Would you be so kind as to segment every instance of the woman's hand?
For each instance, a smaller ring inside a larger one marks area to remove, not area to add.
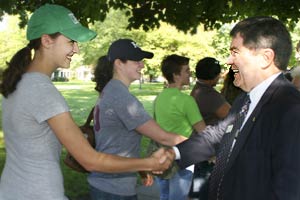
[[[163,172],[164,171],[168,169],[172,163],[175,157],[176,156],[169,151],[163,148],[160,148],[152,154],[149,158],[150,159],[152,159],[153,169],[152,168],[152,173],[157,174],[162,174]]]
[[[153,176],[148,172],[142,171],[140,172],[139,172],[142,182],[143,185],[149,187],[147,186],[151,186],[153,184],[154,180]]]

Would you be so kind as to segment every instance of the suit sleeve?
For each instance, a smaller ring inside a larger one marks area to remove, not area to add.
[[[186,167],[199,162],[207,160],[214,156],[216,151],[215,147],[221,140],[223,136],[228,125],[232,123],[234,118],[234,114],[229,114],[225,119],[221,121],[216,125],[212,126],[208,126],[201,132],[193,135],[187,140],[177,145],[176,146],[180,153],[180,158],[177,162],[180,168],[186,168]]]
[[[272,167],[272,183],[274,199],[280,199],[284,200],[287,199],[292,200],[300,198],[300,178],[299,180],[300,172],[300,110],[300,106],[297,106],[287,112],[282,118],[281,124],[272,144],[272,153],[271,157]]]

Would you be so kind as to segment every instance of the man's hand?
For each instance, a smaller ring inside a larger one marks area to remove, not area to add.
[[[167,150],[169,154],[171,159],[174,161],[176,157],[176,156],[175,152],[173,148],[168,148]]]
[[[153,170],[152,171],[153,174],[162,174],[163,172],[164,171],[170,167],[175,157],[175,154],[173,152],[163,148],[160,148],[160,149],[154,152],[151,156],[153,159],[154,157],[156,161],[154,163],[155,165]]]
[[[174,156],[167,150],[163,148],[160,148],[152,154],[149,158],[149,159],[153,160],[151,161],[153,165],[151,172],[155,174],[162,174],[163,172],[164,171],[169,168],[171,164],[174,159]]]

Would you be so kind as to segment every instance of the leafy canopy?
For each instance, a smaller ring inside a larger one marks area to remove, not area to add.
[[[162,22],[175,26],[177,29],[185,32],[196,33],[197,28],[200,24],[204,25],[205,29],[219,29],[223,23],[230,23],[234,21],[239,20],[248,16],[259,15],[269,15],[276,16],[290,27],[293,28],[299,19],[300,13],[300,1],[292,0],[203,0],[85,0],[32,0],[0,0],[0,17],[3,16],[4,12],[15,15],[18,14],[21,20],[20,26],[24,27],[28,19],[27,11],[32,12],[38,7],[46,3],[54,3],[63,5],[72,10],[82,23],[86,25],[98,21],[103,21],[111,8],[116,9],[122,9],[126,10],[126,14],[129,18],[129,23],[127,28],[132,29],[137,29],[141,27],[147,31],[151,29],[158,28]]]

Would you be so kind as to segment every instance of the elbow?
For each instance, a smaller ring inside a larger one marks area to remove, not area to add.
[[[82,166],[84,167],[86,171],[90,172],[97,171],[95,170],[96,168],[93,164],[89,163],[90,164],[86,164]]]
[[[94,163],[83,161],[81,161],[77,163],[80,163],[81,167],[88,172],[96,171],[95,170],[95,165],[92,164]]]
[[[163,145],[168,146],[174,146],[175,144],[176,143],[171,141],[171,140],[161,139],[163,140],[155,141]]]
[[[83,168],[87,171],[90,172],[97,171],[101,170],[98,168],[101,167],[97,165],[98,161],[97,163],[97,157],[96,155],[88,154],[86,154],[90,156],[86,156],[82,159],[81,159],[78,161]]]

